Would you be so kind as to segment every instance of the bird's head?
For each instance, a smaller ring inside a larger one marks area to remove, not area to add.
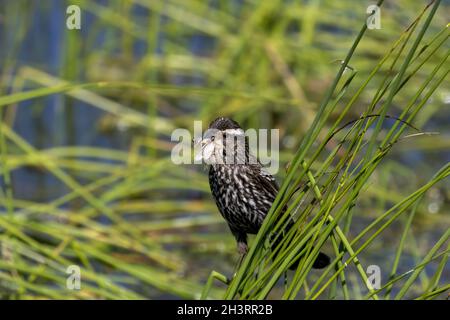
[[[240,164],[246,157],[246,153],[248,159],[248,149],[246,146],[246,140],[244,131],[237,122],[231,119],[223,117],[220,117],[211,122],[208,129],[204,134],[203,137],[194,142],[195,146],[195,160],[199,161],[203,159],[207,164]]]

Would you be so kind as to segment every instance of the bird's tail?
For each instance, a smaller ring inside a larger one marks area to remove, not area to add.
[[[312,267],[315,269],[320,269],[324,268],[330,264],[330,257],[327,255],[321,252],[319,252],[319,254],[314,262]],[[272,235],[272,239],[276,238],[273,242],[272,246],[272,250],[275,250],[283,239],[284,234],[286,234],[290,228],[292,228],[294,224],[292,220],[285,228],[282,234],[283,235],[277,236],[277,234]],[[290,266],[290,270],[295,270],[298,266],[299,261],[298,260]],[[303,247],[300,251],[301,251],[305,248]]]

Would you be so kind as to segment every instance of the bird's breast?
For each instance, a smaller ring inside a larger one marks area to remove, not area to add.
[[[256,173],[251,170],[253,169],[243,165],[215,165],[210,167],[209,176],[209,180],[211,191],[220,212],[231,227],[238,228],[248,233],[257,233],[273,202],[274,195],[268,195],[266,190],[257,184]]]

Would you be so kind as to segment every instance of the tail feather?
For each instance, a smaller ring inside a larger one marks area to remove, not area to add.
[[[313,264],[313,268],[318,269],[322,269],[326,267],[330,264],[330,260],[331,260],[329,256],[321,252],[319,252],[319,254]]]

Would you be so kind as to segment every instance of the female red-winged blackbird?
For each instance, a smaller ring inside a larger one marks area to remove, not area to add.
[[[256,234],[261,226],[278,192],[278,186],[272,175],[265,171],[257,159],[249,151],[249,146],[243,130],[237,122],[228,118],[221,117],[212,122],[201,141],[197,141],[197,145],[202,149],[196,154],[196,160],[203,159],[209,166],[209,182],[212,194],[220,212],[228,224],[231,231],[236,239],[239,253],[244,256],[248,251],[247,240],[247,234]],[[327,255],[320,253],[313,264],[313,268],[322,268],[330,264],[330,259]],[[287,225],[286,231],[294,225],[291,220]],[[290,268],[296,268],[295,264]],[[281,236],[276,238],[281,240]]]

